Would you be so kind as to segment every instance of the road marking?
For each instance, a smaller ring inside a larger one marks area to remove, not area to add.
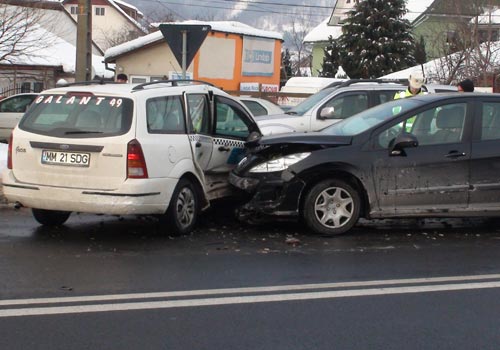
[[[468,276],[410,279],[336,283],[260,287],[250,288],[237,288],[172,292],[90,296],[85,297],[47,298],[8,300],[0,301],[3,306],[78,302],[107,301],[196,296],[275,292],[286,292],[275,294],[231,296],[174,300],[135,302],[58,306],[0,309],[0,318],[8,317],[84,313],[122,311],[206,306],[289,301],[327,299],[334,298],[419,293],[427,293],[432,292],[500,288],[500,281],[471,282],[480,280],[499,279],[500,275],[480,275],[478,276]],[[400,284],[404,286],[324,291],[304,292],[313,289],[327,289],[355,287],[391,286],[390,285]],[[467,282],[468,283],[428,284],[443,282]],[[417,283],[425,283],[424,285],[410,286],[403,285]],[[285,293],[298,290],[305,290],[301,293]]]

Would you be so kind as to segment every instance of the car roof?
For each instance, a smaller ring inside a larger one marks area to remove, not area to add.
[[[207,84],[183,84],[176,85],[175,82],[172,86],[171,81],[160,81],[144,84],[118,83],[110,82],[102,84],[103,83],[90,83],[72,84],[43,91],[44,94],[57,94],[69,92],[91,92],[95,94],[124,95],[122,96],[141,95],[144,93],[148,94],[155,91],[165,92],[166,89],[169,93],[175,94],[189,90],[187,91],[205,92],[209,90],[214,90],[223,95],[228,95],[228,94],[214,86]]]

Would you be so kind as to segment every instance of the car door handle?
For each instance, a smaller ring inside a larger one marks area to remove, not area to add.
[[[457,151],[452,151],[445,155],[446,158],[450,158],[453,159],[462,157],[466,156],[466,153]]]
[[[230,150],[230,148],[229,147],[221,146],[217,149],[221,152],[229,152]]]

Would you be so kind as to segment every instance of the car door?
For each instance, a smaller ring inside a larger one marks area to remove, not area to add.
[[[365,91],[351,91],[349,92],[341,93],[336,95],[331,99],[325,103],[312,114],[311,119],[311,126],[310,130],[317,131],[322,129],[334,123],[367,109],[369,105],[368,100],[368,93]]]
[[[209,164],[212,153],[213,145],[213,139],[211,133],[211,117],[209,97],[208,94],[202,93],[185,93],[184,96],[187,108],[187,119],[189,139],[191,143],[191,149],[193,150],[194,160],[196,164],[200,167],[201,171],[205,171]]]
[[[474,126],[474,133],[472,145],[470,177],[471,188],[469,206],[473,210],[500,210],[500,99],[485,99],[477,103],[475,111],[476,115]]]
[[[215,121],[213,129],[213,145],[212,156],[206,170],[211,173],[219,173],[227,174],[231,169],[235,167],[244,156],[245,148],[244,144],[251,132],[255,131],[258,132],[258,128],[252,117],[248,114],[242,106],[232,99],[222,96],[215,95],[214,100],[214,105]]]
[[[442,104],[423,110],[415,115],[408,115],[401,121],[386,127],[374,134],[373,143],[382,151],[377,151],[377,156],[373,168],[375,186],[380,210],[385,213],[391,213],[399,216],[425,212],[430,214],[446,212],[450,210],[463,209],[467,207],[469,186],[470,132],[470,123],[466,117],[469,109],[467,103],[457,103],[453,104]],[[391,152],[391,146],[396,136],[408,131],[418,139],[418,146],[406,148],[399,152]],[[411,121],[411,128],[405,125]]]

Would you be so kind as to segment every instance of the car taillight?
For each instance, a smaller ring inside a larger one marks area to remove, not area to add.
[[[8,169],[12,169],[12,150],[13,140],[13,136],[11,133],[8,146],[7,163],[7,167]]]
[[[138,141],[134,139],[128,143],[127,152],[127,178],[148,178],[148,174],[146,164],[141,145]]]

